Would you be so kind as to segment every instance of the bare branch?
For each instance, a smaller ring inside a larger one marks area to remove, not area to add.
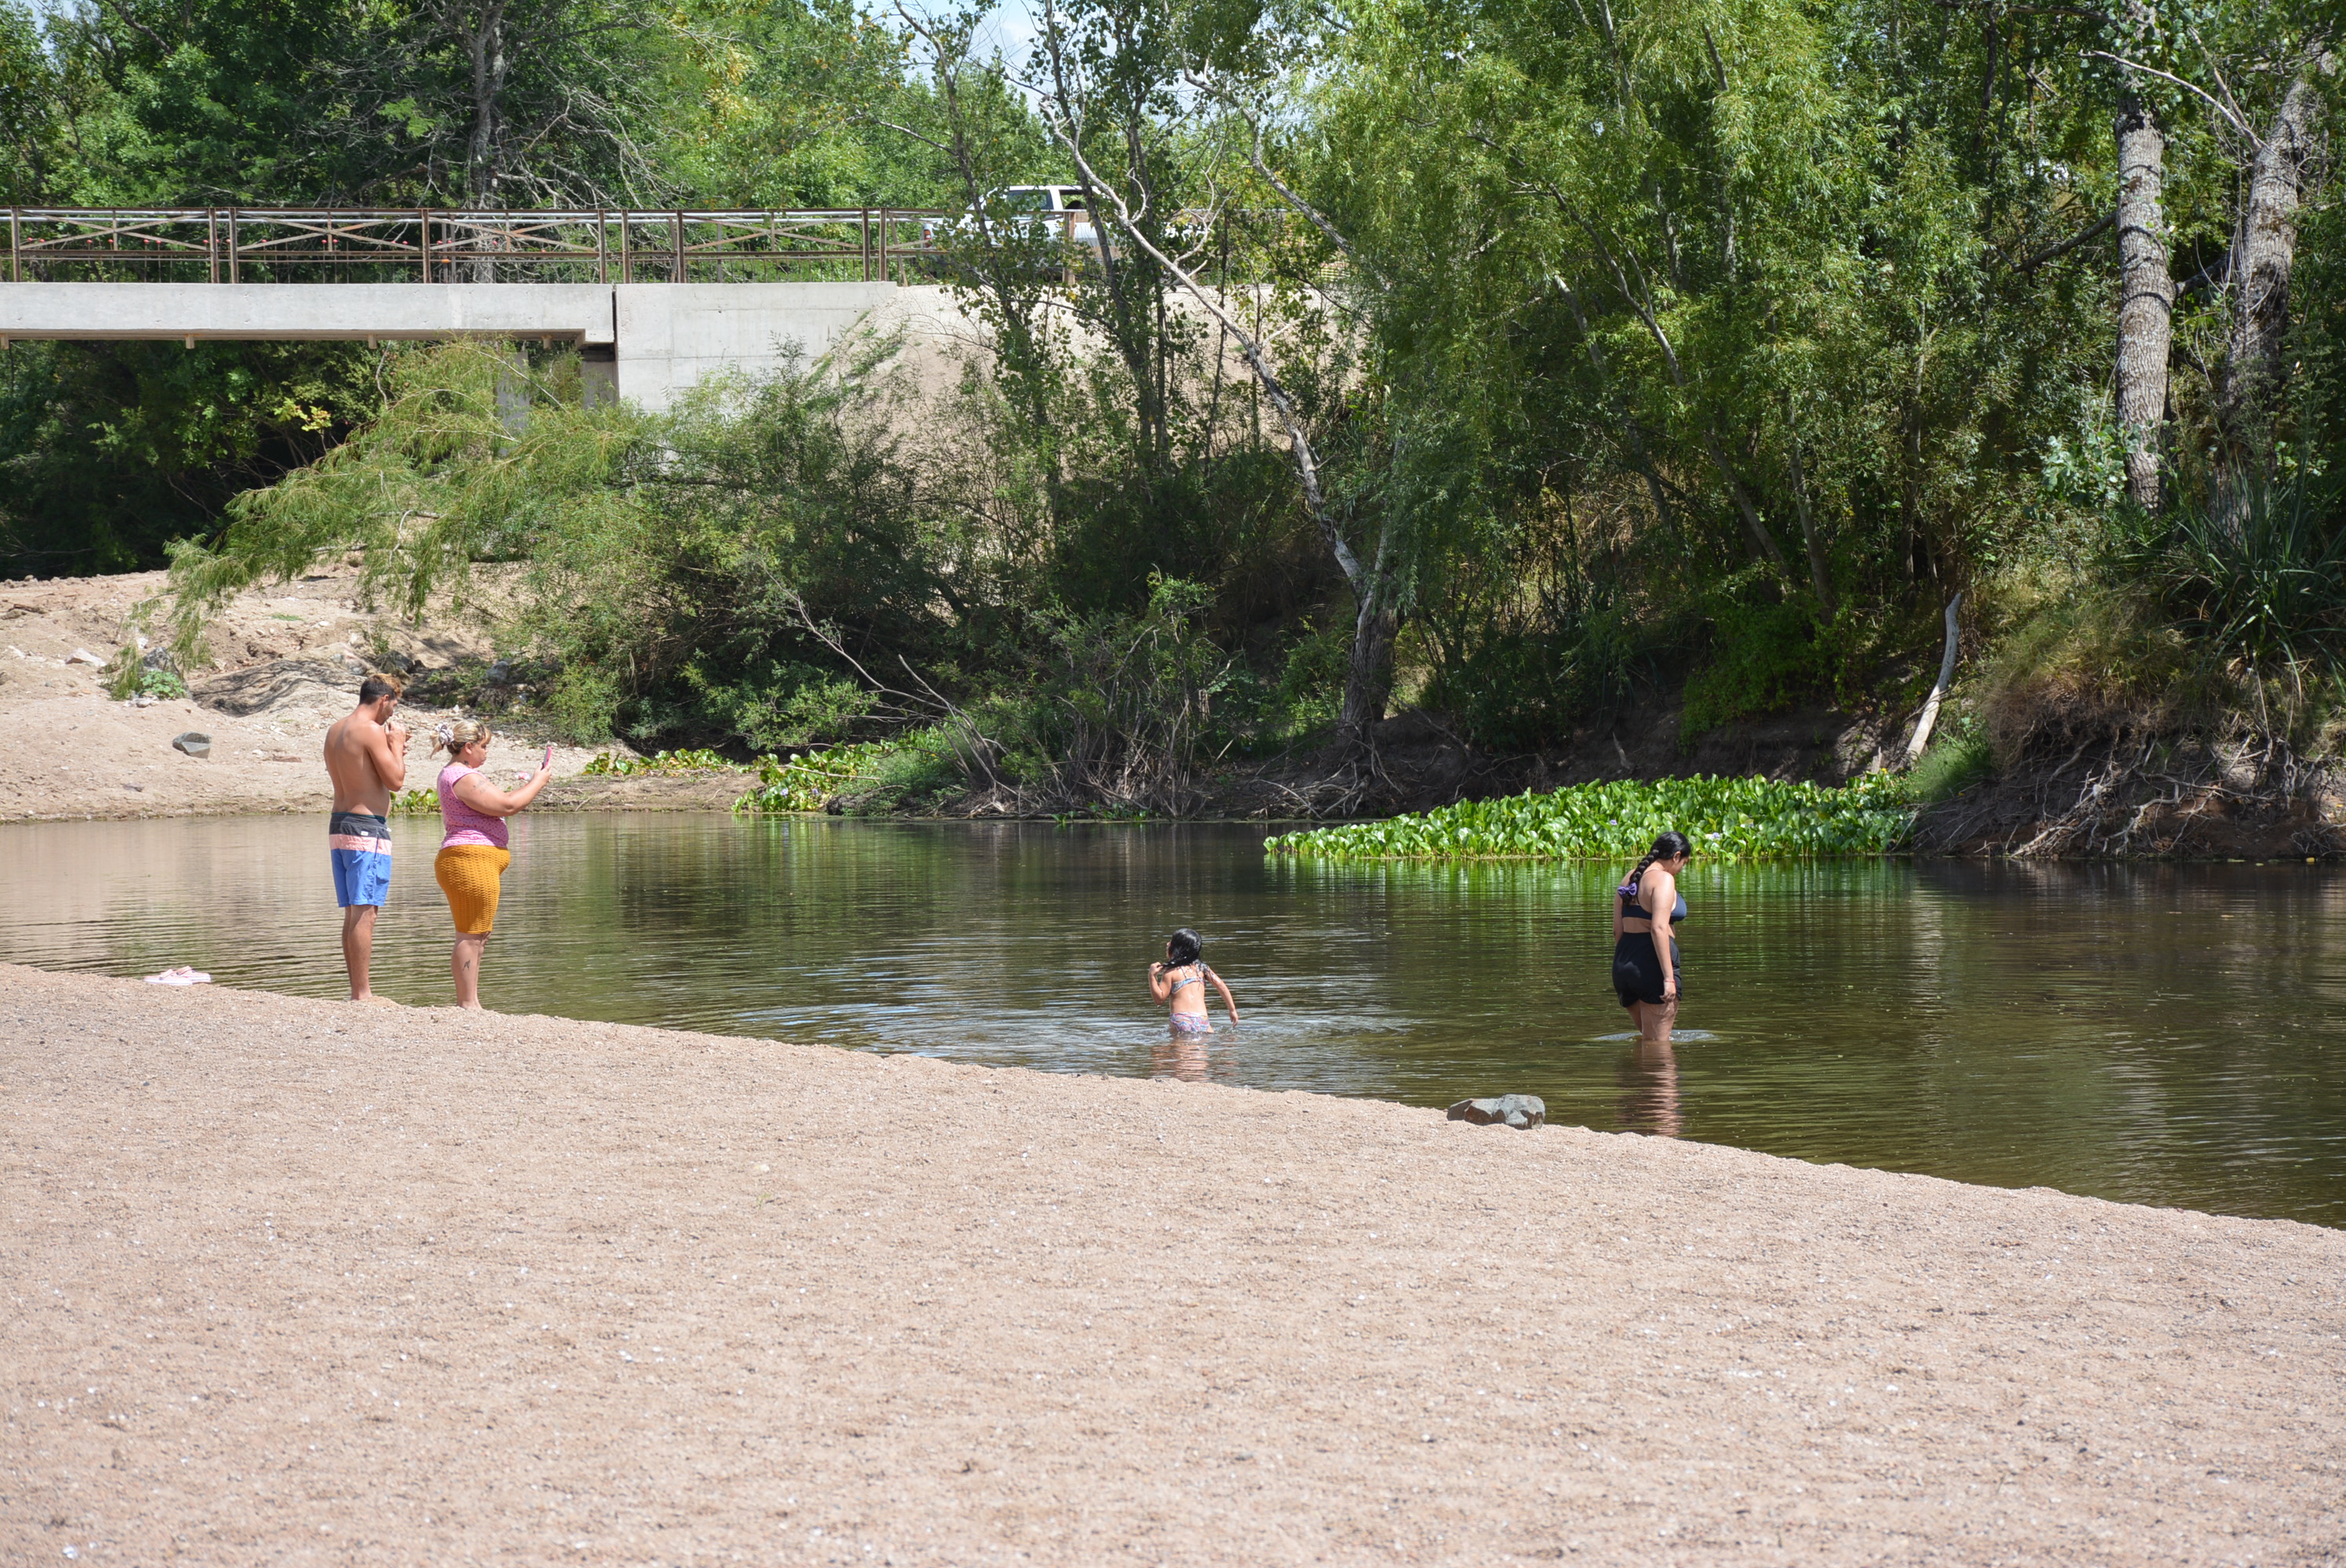
[[[1220,85],[1185,72],[1182,78],[1191,86],[1217,99],[1245,122],[1250,134],[1250,162],[1256,172],[1290,209],[1305,219],[1346,259],[1376,273],[1374,264],[1364,261],[1350,240],[1315,207],[1300,196],[1269,167],[1263,149],[1266,133],[1263,122],[1230,92]]]
[[[1259,339],[1240,324],[1212,290],[1149,239],[1121,192],[1100,180],[1081,147],[1081,125],[1070,117],[1063,72],[1058,66],[1057,25],[1054,0],[1046,0],[1046,35],[1055,62],[1055,83],[1061,97],[1037,94],[1047,107],[1041,117],[1056,141],[1059,142],[1087,185],[1106,197],[1108,208],[1094,207],[1094,213],[1110,215],[1129,239],[1178,282],[1187,293],[1209,313],[1238,345],[1263,393],[1290,433],[1290,452],[1309,509],[1346,579],[1363,606],[1370,604],[1372,586],[1359,561],[1330,514],[1321,484],[1315,451],[1300,409],[1269,361]],[[1099,244],[1104,255],[1108,249],[1105,229],[1101,227]]]
[[[2114,226],[2116,220],[2116,213],[2114,208],[2091,225],[2072,238],[2042,249],[2018,262],[2014,270],[2025,273],[2032,272],[2041,266],[2088,243]]]
[[[2100,58],[2107,60],[2124,68],[2163,79],[2195,95],[2213,108],[2225,123],[2252,143],[2260,145],[2262,140],[2249,123],[2233,109],[2193,84],[2178,76],[2106,51],[2086,50],[2080,52],[2080,58]]]

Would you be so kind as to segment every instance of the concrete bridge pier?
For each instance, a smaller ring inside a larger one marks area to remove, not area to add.
[[[618,396],[649,411],[664,410],[685,389],[727,366],[755,375],[772,370],[794,346],[811,358],[830,349],[860,321],[885,311],[898,290],[889,282],[578,283],[289,283],[46,282],[0,282],[0,342],[13,340],[349,341],[534,338],[579,345],[589,401]]]

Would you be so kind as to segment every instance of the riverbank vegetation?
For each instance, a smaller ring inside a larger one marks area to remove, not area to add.
[[[16,200],[923,205],[964,209],[936,274],[974,331],[952,354],[871,333],[760,382],[712,383],[668,413],[582,406],[576,363],[548,349],[56,345],[0,355],[0,526],[17,568],[91,570],[172,555],[185,647],[219,593],[354,546],[389,610],[459,594],[476,562],[527,564],[509,655],[567,733],[735,757],[879,743],[892,781],[857,798],[928,809],[1209,811],[1347,814],[1409,802],[1392,716],[1472,759],[1423,787],[1469,794],[1609,772],[1683,772],[1722,736],[1804,725],[1806,776],[1918,765],[1923,846],[2189,851],[2202,821],[2276,812],[2291,847],[2320,853],[2346,702],[2338,660],[2346,629],[2346,244],[2328,143],[2341,81],[2333,13],[2309,4],[2035,9],[1897,0],[1606,7],[1201,7],[1159,0],[1086,0],[1044,16],[1031,48],[1002,52],[979,17],[783,2],[640,15],[571,0],[487,12],[332,4],[265,28],[250,6],[126,2],[0,27]],[[1085,252],[1015,221],[998,193],[1044,180],[1077,185],[1105,239]],[[488,86],[460,70],[483,27],[557,41]],[[1959,658],[1929,747],[1914,743],[1952,601]]]
[[[1588,784],[1552,791],[1462,802],[1427,812],[1295,832],[1266,840],[1266,854],[1335,860],[1440,859],[1636,860],[1667,830],[1683,830],[1704,859],[1739,860],[1879,854],[1903,849],[1915,820],[1912,797],[1903,781],[1887,774],[1872,774],[1840,788],[1754,779],[1698,778]]]

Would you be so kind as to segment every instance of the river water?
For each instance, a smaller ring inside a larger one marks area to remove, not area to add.
[[[2346,1226],[2346,876],[2313,866],[2031,866],[1892,861],[1688,868],[1681,1041],[1667,1054],[1639,1050],[1608,988],[1610,866],[1321,866],[1264,861],[1261,830],[1230,826],[888,823],[648,813],[522,818],[483,983],[488,1006],[1077,1072],[1172,1075],[1436,1105],[1509,1090],[1543,1095],[1551,1121],[1701,1139],[1798,1157],[2216,1211]],[[228,984],[332,997],[342,984],[322,820],[253,818],[0,827],[0,960],[129,976],[189,962]],[[376,988],[404,1003],[447,1001],[449,923],[431,872],[436,820],[397,821],[397,877],[376,937]],[[1239,998],[1244,1026],[1177,1052],[1145,992],[1144,968],[1177,924],[1196,926]]]

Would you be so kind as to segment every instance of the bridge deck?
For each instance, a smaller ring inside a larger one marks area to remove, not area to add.
[[[729,364],[750,372],[771,368],[792,345],[810,354],[821,353],[859,321],[884,309],[898,291],[893,283],[853,282],[563,284],[289,283],[252,284],[86,282],[0,283],[0,347],[11,340],[346,341],[427,340],[465,336],[543,339],[580,344],[588,361],[590,384],[650,408],[665,407],[678,390]]]

